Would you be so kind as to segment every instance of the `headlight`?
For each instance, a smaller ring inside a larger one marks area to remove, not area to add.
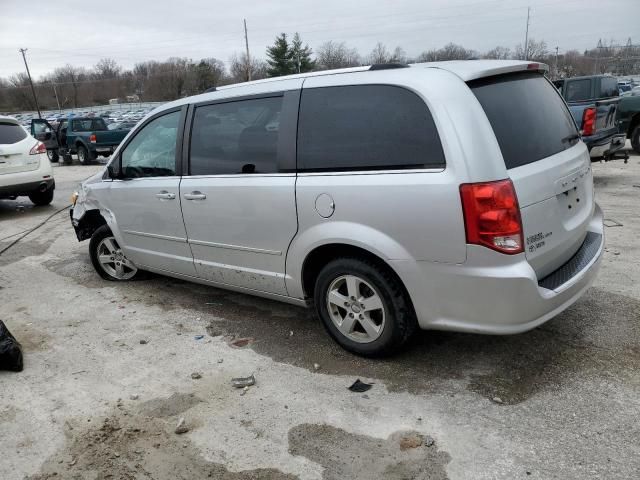
[[[73,192],[71,196],[71,202],[72,206],[75,206],[78,198],[79,197],[79,193],[76,191],[77,192]]]

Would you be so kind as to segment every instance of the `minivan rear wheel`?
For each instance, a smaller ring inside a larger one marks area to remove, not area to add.
[[[314,299],[317,312],[326,330],[342,347],[349,351],[362,356],[382,356],[392,353],[402,346],[414,332],[417,324],[411,303],[401,283],[392,273],[373,262],[356,258],[338,258],[328,263],[320,272],[316,280]]]
[[[113,234],[107,225],[103,225],[94,232],[91,238],[89,246],[89,250],[92,263],[96,271],[103,279],[111,281],[124,281],[131,280],[139,276],[139,272],[137,268],[124,254]]]

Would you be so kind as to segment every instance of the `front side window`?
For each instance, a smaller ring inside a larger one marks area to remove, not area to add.
[[[333,171],[420,168],[443,168],[445,161],[442,146],[434,121],[425,102],[414,93],[404,88],[386,85],[356,85],[350,86],[310,88],[302,91],[298,130],[298,169],[309,171]]]
[[[278,137],[283,97],[274,97],[245,100],[196,107],[191,134],[190,157],[190,175],[207,175],[255,173],[274,173],[278,171],[277,162]]]
[[[176,111],[157,118],[145,125],[135,136],[124,149],[121,156],[122,160],[122,175],[127,178],[166,176],[175,176],[175,165],[177,138],[178,129],[181,112]]]

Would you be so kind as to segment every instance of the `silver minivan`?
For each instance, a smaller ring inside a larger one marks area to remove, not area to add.
[[[590,158],[564,101],[544,75],[544,64],[515,61],[472,60],[405,65],[378,65],[268,79],[223,87],[218,90],[168,103],[151,112],[122,142],[105,171],[84,182],[74,199],[72,222],[79,240],[90,239],[90,256],[97,271],[105,280],[128,281],[144,270],[304,306],[313,306],[329,334],[344,348],[360,355],[382,355],[397,349],[419,328],[509,335],[537,327],[574,303],[593,282],[604,249],[602,210],[595,204]]]

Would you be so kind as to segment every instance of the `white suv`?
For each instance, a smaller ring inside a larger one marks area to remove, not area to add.
[[[7,198],[14,199],[20,196],[28,196],[35,205],[48,205],[53,199],[55,185],[52,168],[47,155],[46,146],[31,136],[27,132],[15,118],[0,116],[0,199]]]
[[[603,249],[602,213],[594,201],[590,158],[563,99],[544,75],[546,65],[513,61],[458,61],[453,62],[365,67],[277,78],[235,85],[161,106],[140,123],[121,144],[106,170],[83,184],[71,218],[80,241],[91,237],[90,254],[97,272],[107,280],[126,280],[145,270],[301,305],[313,305],[328,332],[344,348],[362,355],[382,355],[400,347],[417,327],[506,335],[534,328],[573,304],[593,282]]]

